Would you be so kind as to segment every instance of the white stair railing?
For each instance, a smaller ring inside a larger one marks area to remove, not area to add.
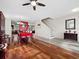
[[[50,39],[54,38],[53,33],[54,29],[50,26],[53,26],[53,19],[49,17],[41,20],[49,29],[50,27]]]

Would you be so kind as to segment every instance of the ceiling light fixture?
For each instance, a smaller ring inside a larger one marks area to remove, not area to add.
[[[31,5],[33,6],[33,10],[36,10],[36,5],[45,7],[46,5],[38,2],[37,0],[30,0],[30,3],[26,3],[22,4],[22,6]]]
[[[36,6],[36,2],[34,1],[32,1],[31,4],[32,6]]]
[[[71,10],[73,11],[71,12],[79,12],[79,8],[75,8]]]

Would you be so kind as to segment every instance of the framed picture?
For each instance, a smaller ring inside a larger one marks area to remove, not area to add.
[[[75,25],[75,18],[73,19],[69,19],[65,21],[65,27],[67,30],[71,30],[76,28]]]

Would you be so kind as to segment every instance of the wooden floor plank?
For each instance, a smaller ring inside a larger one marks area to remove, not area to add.
[[[53,44],[50,44],[46,42],[41,41],[37,39],[33,39],[32,42],[32,44],[41,50],[45,53],[51,56],[52,59],[79,59],[79,54],[65,49],[57,46]]]
[[[6,59],[79,59],[79,54],[69,51],[65,49],[59,47],[52,44],[51,44],[38,40],[34,39],[36,40],[32,40],[34,41],[30,43],[32,44],[26,44],[28,45],[22,44],[17,45],[19,44],[17,44],[13,45],[13,44],[9,46],[9,47],[6,51],[6,56],[5,54]]]
[[[42,59],[47,59],[45,58],[50,59],[50,56],[47,55],[38,49],[34,47],[36,46],[33,46],[29,44],[26,45],[24,45],[17,47],[16,47],[12,49],[10,48],[15,46],[10,45],[12,46],[8,49],[7,49],[6,53],[6,57],[5,55],[6,59],[37,59],[35,58]]]

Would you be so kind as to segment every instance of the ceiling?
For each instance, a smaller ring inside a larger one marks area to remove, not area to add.
[[[66,15],[72,13],[71,10],[75,8],[79,7],[79,0],[37,0],[40,2],[46,4],[46,7],[43,7],[37,6],[37,10],[35,12],[33,9],[31,5],[26,6],[22,6],[23,3],[29,2],[29,0],[0,0],[0,10],[4,12],[2,13],[4,13],[6,17],[9,17],[13,19],[14,20],[24,20],[33,21],[40,20],[44,18],[50,17],[55,18],[60,17],[64,15]]]

